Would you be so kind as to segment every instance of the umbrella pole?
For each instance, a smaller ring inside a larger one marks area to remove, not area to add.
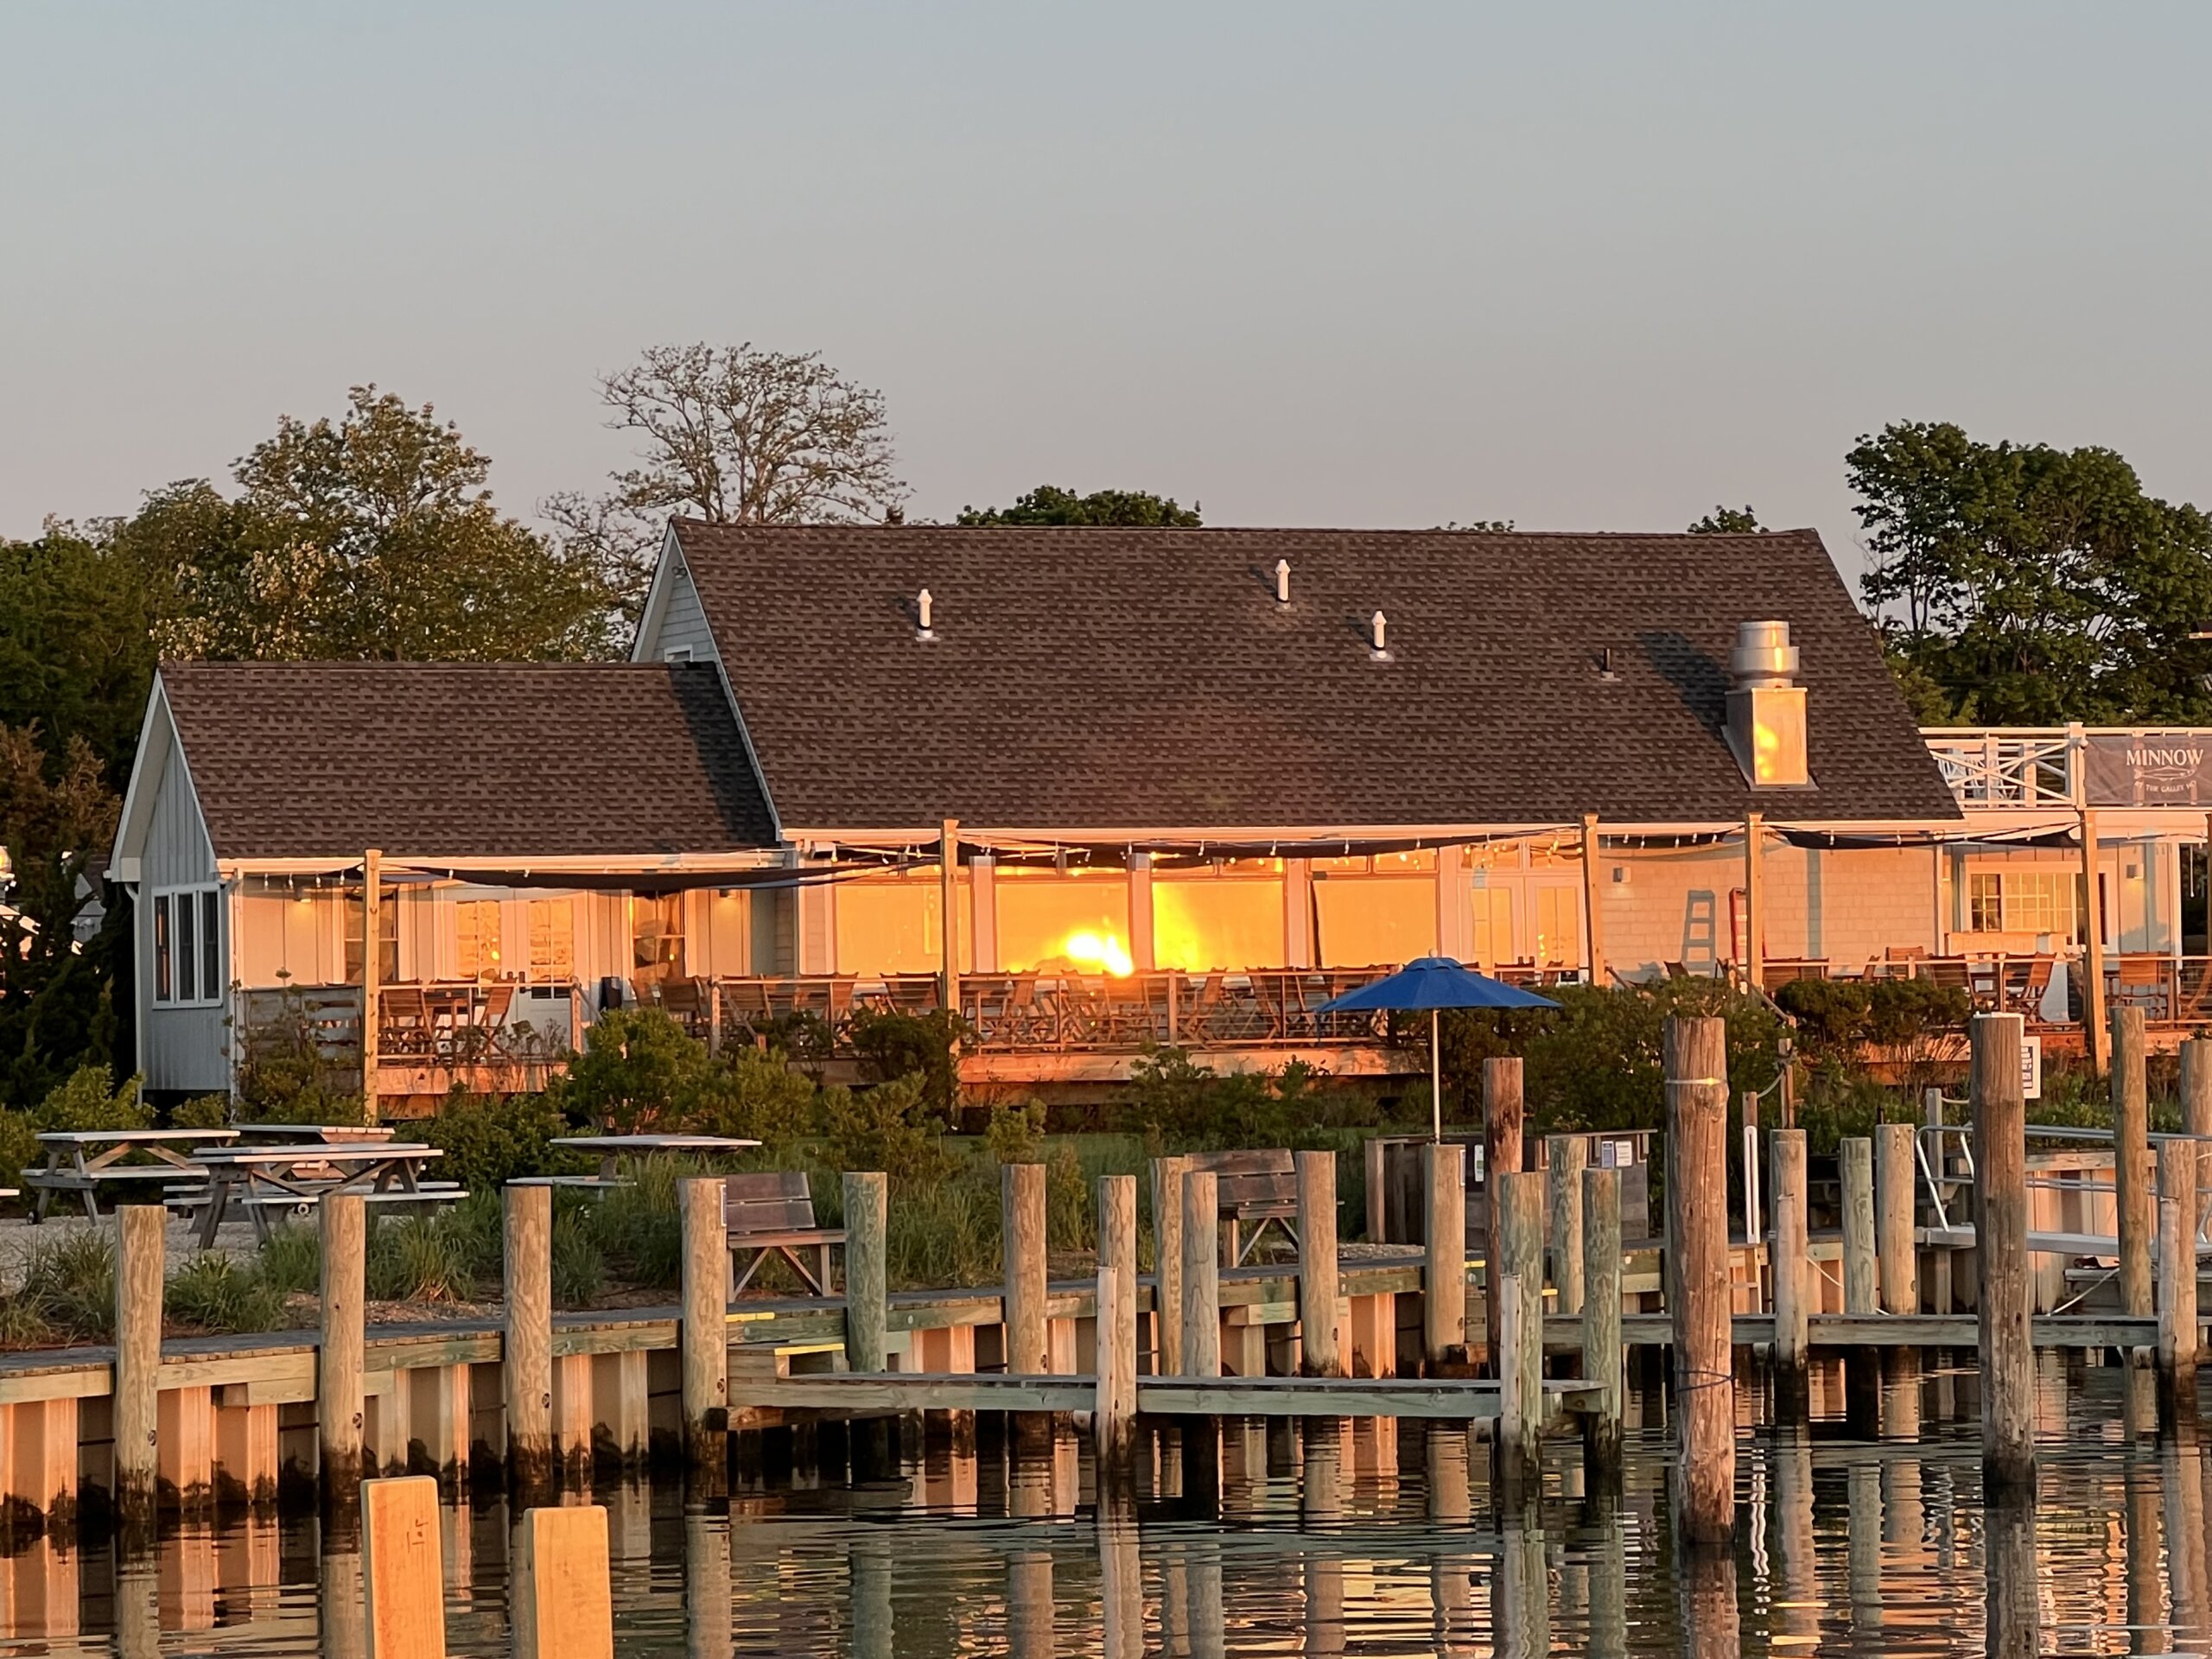
[[[1432,1096],[1433,1139],[1440,1145],[1441,1131],[1440,1044],[1440,1012],[1432,1007]]]

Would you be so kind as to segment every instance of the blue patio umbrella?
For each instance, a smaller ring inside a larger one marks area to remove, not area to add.
[[[1432,1093],[1434,1135],[1440,1141],[1441,1108],[1440,1027],[1441,1009],[1449,1008],[1509,1009],[1559,1008],[1557,1002],[1466,967],[1449,957],[1432,957],[1414,960],[1398,971],[1344,994],[1322,1005],[1322,1012],[1430,1011],[1432,1020]]]

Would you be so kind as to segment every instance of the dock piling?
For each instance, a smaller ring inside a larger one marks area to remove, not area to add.
[[[1154,1374],[1160,1376],[1181,1375],[1182,1332],[1182,1227],[1186,1160],[1178,1155],[1153,1159],[1151,1167],[1154,1230],[1155,1243],[1155,1287],[1153,1301]]]
[[[1847,1314],[1867,1315],[1878,1312],[1872,1141],[1864,1137],[1845,1137],[1839,1144],[1839,1161],[1842,1191],[1842,1230],[1844,1310]]]
[[[1499,1252],[1498,1208],[1494,1199],[1496,1180],[1501,1173],[1518,1171],[1523,1166],[1523,1065],[1517,1055],[1486,1058],[1483,1073],[1484,1116],[1484,1189],[1493,1199],[1486,1205],[1487,1221],[1483,1245],[1486,1287],[1492,1279]],[[1499,1319],[1496,1296],[1485,1292],[1485,1354],[1492,1376],[1498,1376]]]
[[[1501,1255],[1492,1279],[1501,1300],[1501,1344],[1499,1371],[1502,1398],[1498,1439],[1500,1474],[1509,1488],[1528,1493],[1540,1478],[1544,1401],[1542,1382],[1543,1258],[1546,1176],[1539,1172],[1515,1172],[1500,1177],[1492,1193],[1501,1217]]]
[[[724,1183],[719,1177],[693,1177],[677,1182],[681,1229],[680,1408],[685,1456],[696,1478],[703,1477],[710,1491],[719,1490],[728,1469],[728,1271]]]
[[[319,1450],[325,1499],[334,1507],[348,1507],[358,1502],[364,1463],[365,1415],[364,1379],[365,1356],[365,1203],[359,1193],[326,1194],[318,1206],[321,1233],[321,1319],[317,1362]]]
[[[1770,1184],[1774,1231],[1771,1262],[1775,1325],[1773,1359],[1779,1377],[1803,1398],[1808,1346],[1809,1313],[1807,1132],[1801,1128],[1777,1129],[1769,1139],[1772,1166]]]
[[[1580,1135],[1549,1136],[1546,1141],[1550,1277],[1556,1293],[1555,1311],[1563,1315],[1580,1314],[1584,1304],[1586,1267],[1582,1221],[1583,1177],[1587,1158],[1587,1141]]]
[[[2170,1414],[2178,1414],[2193,1421],[2196,1374],[2200,1346],[2197,1274],[2194,1236],[2200,1160],[2196,1142],[2171,1140],[2158,1147],[2158,1363],[2166,1380]]]
[[[1116,1175],[1101,1178],[1098,1198],[1099,1228],[1096,1373],[1098,1392],[1093,1415],[1094,1440],[1100,1470],[1116,1483],[1124,1482],[1134,1474],[1136,1403],[1136,1291],[1137,1215],[1135,1177]]]
[[[1301,1150],[1296,1154],[1299,1255],[1300,1370],[1306,1376],[1337,1376],[1344,1374],[1337,1328],[1339,1280],[1336,1154],[1327,1150]]]
[[[1618,1169],[1586,1167],[1582,1173],[1583,1261],[1586,1268],[1581,1320],[1581,1376],[1586,1381],[1601,1384],[1605,1390],[1595,1409],[1582,1417],[1586,1460],[1593,1474],[1605,1478],[1615,1478],[1620,1470],[1623,1444],[1624,1357],[1621,1325],[1622,1249]]]
[[[2024,1020],[2018,1014],[1984,1014],[1972,1020],[1972,1105],[1977,1170],[1974,1211],[1979,1280],[1979,1336],[1985,1482],[1993,1491],[2033,1495],[2036,1478],[2034,1440],[2034,1361],[2027,1247],[2028,1217],[2021,1051]]]
[[[1876,1127],[1875,1159],[1877,1253],[1882,1309],[1891,1315],[1914,1315],[1919,1312],[1918,1275],[1915,1239],[1915,1127],[1909,1123],[1882,1123]]]
[[[438,1481],[432,1476],[373,1479],[363,1484],[362,1570],[366,1632],[365,1659],[444,1659],[447,1649],[444,1620],[444,1590]]]
[[[505,1460],[510,1484],[523,1494],[543,1491],[550,1482],[553,1460],[550,1252],[551,1192],[548,1187],[509,1185],[502,1190],[505,1210],[504,1267],[505,1314],[502,1356],[502,1389],[505,1418]]]
[[[845,1349],[849,1370],[881,1373],[887,1366],[887,1175],[880,1172],[848,1172],[842,1175],[843,1225],[847,1235],[845,1254]]]
[[[2154,1314],[2152,1260],[2157,1224],[2152,1180],[2148,1131],[2145,1013],[2139,1004],[2116,1006],[2112,1012],[2112,1059],[2110,1084],[2115,1134],[2115,1183],[2120,1255],[2118,1281],[2123,1312],[2133,1317],[2149,1318]]]
[[[156,1512],[158,1461],[158,1389],[164,1278],[166,1209],[162,1206],[130,1205],[118,1207],[118,1250],[116,1279],[117,1346],[112,1401],[116,1507],[127,1534],[150,1528]]]
[[[1045,1375],[1052,1372],[1049,1324],[1046,1311],[1046,1169],[1041,1163],[1019,1163],[1004,1166],[1001,1174],[1006,1370],[1009,1375]]]
[[[1666,1248],[1675,1266],[1669,1275],[1679,1416],[1681,1522],[1687,1540],[1695,1545],[1721,1545],[1732,1535],[1734,1521],[1735,1422],[1726,1214],[1713,1195],[1726,1192],[1727,1090],[1725,1020],[1710,1017],[1668,1019],[1662,1040],[1668,1109]]]
[[[1211,1171],[1186,1170],[1183,1179],[1182,1264],[1183,1313],[1179,1376],[1213,1377],[1221,1376],[1221,1358],[1217,1208],[1217,1177]]]
[[[2212,1136],[2212,1039],[2191,1036],[2179,1046],[2179,1084],[2184,1132],[2196,1136]]]
[[[522,1516],[513,1580],[514,1659],[613,1659],[610,1554],[607,1510],[596,1505],[531,1509]]]
[[[1465,1146],[1455,1142],[1429,1142],[1421,1147],[1426,1207],[1423,1323],[1425,1375],[1437,1376],[1446,1367],[1465,1363],[1465,1310],[1466,1268]],[[1485,1263],[1486,1284],[1494,1286],[1497,1278],[1497,1257]],[[1493,1217],[1497,1214],[1495,1177],[1491,1185]],[[1486,1301],[1496,1299],[1486,1292]]]

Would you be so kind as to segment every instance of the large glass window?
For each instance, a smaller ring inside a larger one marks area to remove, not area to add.
[[[1158,968],[1198,972],[1280,967],[1285,958],[1285,881],[1280,860],[1231,860],[1193,870],[1154,870],[1151,881],[1154,960]]]
[[[1121,870],[1037,872],[1001,867],[995,883],[1000,966],[1006,971],[1053,970],[1126,975],[1131,971],[1128,875]]]
[[[633,946],[633,981],[640,988],[685,976],[684,922],[684,893],[634,894],[629,901]]]
[[[2085,880],[2079,873],[2050,868],[1971,872],[1967,879],[1969,931],[2023,934],[2051,934],[2076,944],[2082,943],[2082,921],[2087,911]]]
[[[1433,852],[1412,852],[1364,857],[1315,861],[1313,883],[1319,957],[1323,967],[1395,966],[1436,952],[1436,892]]]
[[[1580,963],[1581,957],[1581,920],[1580,896],[1575,886],[1554,882],[1534,882],[1530,889],[1534,921],[1532,944],[1534,960],[1539,967],[1554,968]]]
[[[219,888],[210,887],[159,893],[152,897],[154,1001],[158,1003],[204,1005],[219,1001],[225,987]]]
[[[1475,963],[1486,969],[1517,961],[1513,911],[1513,893],[1508,887],[1478,885],[1472,890],[1473,914],[1472,944]]]
[[[399,909],[396,895],[388,892],[383,894],[378,906],[379,962],[379,982],[388,984],[399,981]],[[365,905],[359,893],[349,893],[346,899],[345,972],[346,983],[360,983],[364,963],[363,945]]]
[[[533,982],[564,982],[574,978],[573,903],[569,898],[531,899],[528,905],[530,976]]]
[[[503,952],[503,905],[496,899],[461,900],[455,906],[457,946],[456,972],[464,980],[491,980],[501,976]]]
[[[862,975],[936,974],[943,969],[942,893],[940,868],[932,865],[880,876],[871,875],[842,882],[835,890],[837,970],[841,973]],[[973,940],[966,919],[970,901],[969,876],[964,870],[957,873],[955,899],[956,947],[961,971],[969,971],[973,963]]]

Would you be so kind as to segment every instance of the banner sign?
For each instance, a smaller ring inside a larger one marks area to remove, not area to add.
[[[2097,806],[2212,806],[2212,741],[2197,733],[2094,734],[2083,738],[2087,803]]]

